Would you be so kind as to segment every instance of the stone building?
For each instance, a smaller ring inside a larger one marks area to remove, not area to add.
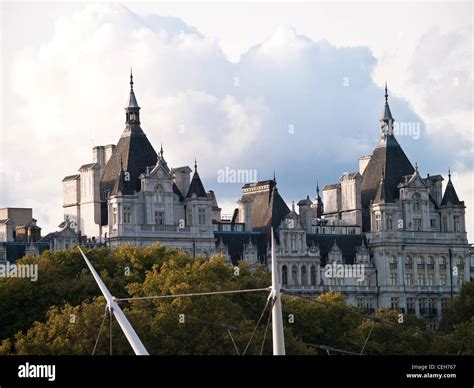
[[[469,252],[465,221],[465,204],[458,197],[449,173],[444,193],[442,175],[421,176],[418,167],[409,160],[394,135],[394,119],[390,110],[386,88],[379,141],[372,154],[359,158],[357,171],[345,173],[335,183],[324,185],[322,199],[317,182],[314,203],[308,196],[289,207],[280,194],[275,179],[245,184],[232,216],[223,218],[214,191],[206,191],[199,176],[196,160],[193,171],[189,166],[170,168],[165,160],[163,148],[157,154],[140,126],[140,110],[135,95],[131,75],[129,100],[125,111],[126,125],[117,145],[94,146],[92,163],[81,166],[78,174],[64,177],[64,213],[77,233],[113,247],[123,244],[149,245],[158,242],[185,250],[195,256],[221,254],[235,265],[242,259],[252,266],[269,265],[270,233],[274,229],[280,281],[283,288],[301,293],[316,294],[332,289],[343,293],[347,301],[370,312],[378,308],[390,308],[423,317],[434,328],[447,301],[459,293],[463,283],[471,280]]]

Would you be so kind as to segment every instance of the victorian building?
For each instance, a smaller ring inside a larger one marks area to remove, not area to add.
[[[394,135],[394,119],[390,110],[386,88],[379,141],[371,155],[360,157],[358,171],[343,174],[336,183],[324,185],[321,198],[318,184],[313,202],[308,196],[289,207],[280,194],[275,179],[245,184],[232,217],[223,219],[214,191],[206,191],[200,178],[196,161],[193,170],[188,166],[169,168],[162,149],[157,154],[140,126],[140,113],[131,76],[129,101],[125,111],[125,128],[117,144],[93,147],[93,162],[81,166],[78,174],[64,177],[64,215],[78,234],[113,247],[123,244],[149,245],[157,242],[185,250],[191,254],[208,257],[214,254],[222,254],[234,264],[243,259],[252,266],[268,265],[270,233],[273,227],[276,237],[279,274],[282,287],[299,293],[318,294],[331,289],[342,292],[347,301],[370,312],[377,308],[390,308],[425,317],[431,326],[435,327],[445,303],[459,292],[463,282],[470,281],[469,252],[465,222],[465,204],[458,197],[449,173],[444,193],[441,175],[421,176],[417,165],[410,162]]]

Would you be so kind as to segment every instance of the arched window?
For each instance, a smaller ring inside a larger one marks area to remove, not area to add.
[[[311,285],[315,286],[317,283],[316,267],[313,265],[312,267],[311,265],[310,273],[311,281]]]
[[[301,285],[307,285],[307,270],[305,265],[304,264],[301,268]]]
[[[284,286],[288,284],[288,269],[286,265],[283,265],[282,268],[282,285],[284,285]]]
[[[296,265],[293,265],[291,270],[292,274],[291,273],[293,285],[297,285],[298,284],[297,273],[297,269]]]
[[[155,202],[160,203],[163,201],[163,190],[161,186],[162,185],[156,185],[155,189],[154,200]]]

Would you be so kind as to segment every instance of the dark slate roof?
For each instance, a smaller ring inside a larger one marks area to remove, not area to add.
[[[196,168],[191,181],[186,198],[192,198],[194,194],[199,198],[206,198],[207,194],[197,171],[197,169]]]
[[[276,186],[276,182],[270,179],[269,181],[257,182],[257,184],[251,185],[244,185],[243,189],[263,186],[267,186],[269,189],[261,189],[243,193],[243,197],[247,197],[252,200],[251,207],[251,219],[253,231],[254,230],[265,232],[269,239],[271,226],[275,229],[279,226],[281,222],[290,212],[290,210],[285,202],[280,195]]]
[[[394,121],[388,102],[386,101],[384,106],[384,110],[382,115],[380,119],[380,121],[386,121],[384,122]]]
[[[238,261],[243,258],[244,247],[249,243],[250,239],[257,248],[257,257],[261,263],[265,263],[266,257],[267,242],[265,234],[260,232],[213,232],[216,239],[215,244],[217,248],[221,240],[226,245],[233,264],[237,265]]]
[[[133,195],[133,189],[131,188],[130,181],[125,180],[125,174],[123,170],[121,170],[119,174],[119,178],[115,181],[113,189],[111,194],[116,196],[119,192],[123,195]]]
[[[387,187],[387,185],[384,178],[381,179],[383,180],[381,180],[374,199],[374,202],[381,203],[393,203],[394,201],[392,196],[390,192]]]
[[[128,107],[129,108],[140,108],[137,102],[133,89],[130,92]]]
[[[460,201],[453,185],[450,177],[449,177],[448,181],[443,197],[441,204],[441,206],[445,206],[450,204],[453,205],[460,206],[464,206],[464,201]]]
[[[76,180],[80,178],[80,174],[77,174],[73,175],[67,176],[63,178],[62,182]]]
[[[182,200],[183,202],[184,198],[181,192],[175,183],[176,182],[173,182],[173,186],[172,187],[174,194],[176,194],[181,202]]]
[[[4,242],[0,244],[6,249],[7,255],[7,260],[11,263],[15,263],[19,259],[25,256],[27,247],[32,243],[20,242]],[[44,251],[50,248],[49,244],[46,242],[35,242],[34,244],[38,250],[40,254]]]
[[[322,265],[326,265],[329,251],[330,251],[335,243],[341,251],[344,263],[353,264],[356,256],[357,249],[363,244],[368,245],[364,235],[334,235],[312,234],[307,234],[306,238],[308,247],[314,245],[319,247]]]
[[[124,171],[130,174],[129,186],[128,190],[140,191],[141,187],[140,184],[139,175],[145,172],[147,166],[154,166],[157,161],[157,154],[144,133],[136,133],[133,131],[124,132],[105,167],[101,177],[100,189],[103,200],[103,195],[106,191],[112,193],[116,184],[120,180],[121,162],[122,161]]]
[[[403,150],[396,140],[393,134],[384,134],[380,143],[373,152],[370,160],[362,176],[361,189],[361,203],[364,210],[363,217],[363,230],[366,231],[370,230],[370,220],[368,210],[372,201],[374,200],[380,185],[383,172],[385,176],[385,189],[387,194],[394,200],[399,198],[399,193],[398,184],[402,181],[404,176],[411,176],[414,172],[414,168],[408,159]]]

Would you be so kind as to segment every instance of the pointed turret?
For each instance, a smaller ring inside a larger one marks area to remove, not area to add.
[[[316,195],[316,218],[320,219],[322,216],[324,212],[324,206],[320,196],[319,182],[317,180]]]
[[[383,115],[380,121],[382,125],[380,142],[374,150],[366,167],[363,172],[361,186],[361,202],[363,210],[363,231],[370,231],[370,204],[375,200],[379,190],[382,178],[384,182],[383,189],[383,195],[386,203],[388,197],[392,202],[399,198],[400,194],[398,186],[405,176],[412,176],[415,170],[413,166],[397,141],[393,133],[393,124],[394,120],[388,104],[388,91],[386,86],[385,91],[385,102]]]
[[[380,182],[379,187],[376,193],[374,200],[375,203],[389,203],[394,202],[392,197],[389,191],[387,188],[385,181],[385,174],[383,170],[382,171],[382,177]]]
[[[464,206],[464,201],[460,201],[453,184],[451,178],[451,173],[449,170],[448,175],[448,180],[441,204],[441,206],[447,206],[451,205],[458,206]]]
[[[390,130],[393,130],[393,126],[394,119],[391,112],[388,102],[388,94],[387,83],[385,83],[385,93],[384,98],[385,96],[385,101],[384,110],[380,120],[382,127],[386,126],[384,125],[389,125]]]
[[[140,191],[141,187],[139,178],[140,174],[145,173],[148,166],[152,166],[156,165],[158,155],[153,148],[140,126],[139,113],[140,108],[137,103],[133,87],[133,74],[130,74],[130,90],[129,105],[125,108],[126,114],[126,126],[116,146],[101,175],[100,190],[101,200],[103,201],[114,192],[117,186],[117,181],[121,179],[121,170],[129,179],[127,186],[127,190]]]
[[[195,163],[194,168],[195,166],[194,172],[189,188],[186,198],[191,198],[195,196],[199,198],[207,197],[207,194],[205,190],[197,170],[197,162],[195,159]]]

